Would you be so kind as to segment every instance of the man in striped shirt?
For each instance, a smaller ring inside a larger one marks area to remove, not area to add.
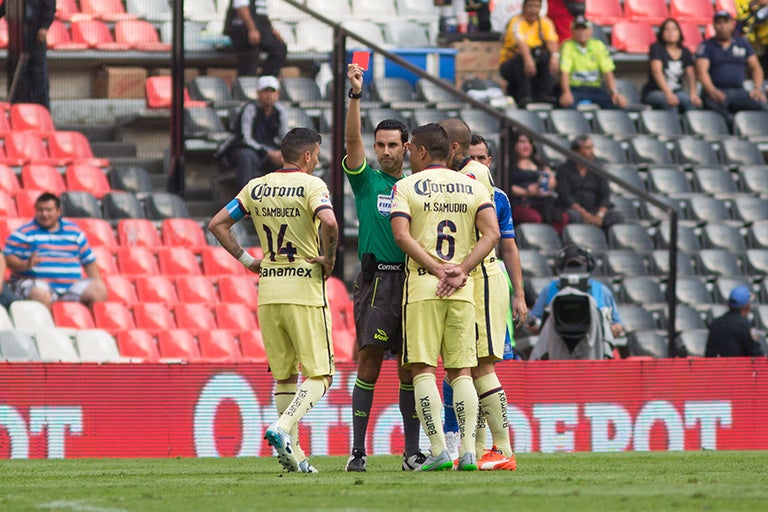
[[[3,252],[11,272],[11,284],[18,299],[36,300],[50,307],[52,303],[58,300],[78,301],[90,306],[95,302],[107,300],[107,289],[100,276],[95,256],[88,243],[85,235],[76,224],[62,219],[59,197],[50,193],[42,193],[35,202],[35,218],[17,229],[8,238]],[[87,277],[83,279],[83,269]]]

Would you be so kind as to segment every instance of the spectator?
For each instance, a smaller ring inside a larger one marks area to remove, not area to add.
[[[232,133],[215,152],[214,158],[221,159],[225,166],[234,169],[238,185],[242,189],[253,177],[260,177],[283,166],[283,159],[280,149],[280,141],[288,131],[286,112],[278,102],[280,82],[275,76],[261,76],[257,82],[257,102],[250,101],[242,107],[230,125]]]
[[[233,47],[237,53],[238,71],[238,76],[252,76],[261,75],[278,76],[287,58],[287,47],[281,36],[273,27],[268,17],[267,0],[230,0],[230,4],[225,18],[224,33],[230,37]],[[262,51],[268,54],[259,74],[260,55]]]
[[[580,16],[585,14],[585,5],[584,0],[550,0],[549,5],[548,17],[553,21],[561,44],[572,37],[572,22],[575,16]]]
[[[649,57],[649,78],[642,91],[642,102],[658,109],[674,109],[682,112],[701,107],[702,101],[697,92],[693,57],[690,51],[683,44],[683,35],[679,24],[674,18],[668,18],[660,26],[657,35],[657,41],[650,46]],[[683,89],[683,79],[687,80],[688,92]]]
[[[734,288],[730,293],[728,299],[728,312],[716,319],[710,324],[705,353],[706,357],[742,357],[751,356],[755,357],[764,355],[763,350],[753,336],[751,324],[747,318],[751,307],[751,293],[746,286],[741,285]]]
[[[524,0],[522,14],[513,17],[508,23],[503,39],[503,45],[500,56],[500,74],[507,82],[507,94],[513,97],[519,107],[523,108],[532,101],[553,102],[552,91],[559,64],[558,43],[557,33],[551,20],[540,16],[541,0]]]
[[[584,166],[570,159],[558,167],[556,175],[558,184],[558,202],[567,212],[569,222],[593,224],[606,230],[613,224],[621,223],[623,219],[619,212],[611,208],[610,197],[610,189],[607,180],[591,172]],[[570,149],[590,161],[595,161],[594,144],[589,135],[580,135],[573,140]]]
[[[754,49],[763,70],[764,76],[768,65],[768,0],[736,0],[735,5],[737,12],[737,18],[741,32],[752,45]]]
[[[607,109],[626,106],[627,100],[617,89],[613,72],[615,65],[604,43],[592,37],[592,24],[583,16],[577,16],[572,23],[573,38],[563,43],[561,47],[560,66],[560,85],[561,89],[560,104],[564,108],[575,107],[582,103],[593,103]]]
[[[15,297],[10,285],[5,282],[6,269],[7,267],[6,260],[4,255],[0,254],[0,304],[7,309],[13,301],[14,301]]]
[[[768,106],[763,88],[764,82],[763,71],[750,43],[742,37],[734,35],[735,22],[729,12],[723,10],[715,13],[714,20],[715,36],[704,41],[697,50],[696,71],[703,90],[702,99],[705,108],[719,112],[730,122],[734,113],[745,110],[767,110]],[[749,68],[754,87],[748,92],[744,87],[747,68]]]
[[[10,100],[13,103],[37,103],[49,108],[49,86],[47,56],[47,31],[54,19],[56,11],[56,0],[26,0],[24,10],[24,16],[22,32],[22,50],[28,59],[25,65],[20,67],[21,72],[13,96]],[[0,8],[0,18],[6,15],[6,3],[1,3]]]
[[[550,167],[544,164],[537,154],[537,148],[526,134],[518,132],[512,140],[511,183],[511,200],[513,217],[517,223],[544,223],[551,224],[560,234],[568,221],[568,216],[556,201],[557,177]]]
[[[504,33],[510,19],[514,16],[519,15],[522,11],[523,0],[496,0],[493,4],[490,16],[491,28],[493,32]],[[542,0],[541,4],[540,15],[547,16],[548,0]]]
[[[107,289],[101,278],[95,256],[90,247],[85,235],[75,223],[61,219],[60,199],[52,193],[43,193],[35,200],[35,218],[10,234],[3,252],[8,266],[12,272],[11,284],[18,299],[36,300],[50,307],[52,303],[59,300],[80,302],[90,307],[93,303],[107,300]],[[84,269],[88,279],[80,278]]]

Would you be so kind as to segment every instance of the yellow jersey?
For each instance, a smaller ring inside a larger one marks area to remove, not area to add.
[[[243,213],[250,215],[264,252],[259,283],[259,304],[296,304],[312,306],[326,305],[323,269],[321,265],[307,262],[306,259],[320,255],[320,242],[318,232],[320,222],[315,213],[322,209],[332,208],[327,187],[321,179],[297,170],[282,169],[250,181],[237,195],[236,200]]]
[[[471,251],[479,238],[475,223],[477,212],[485,208],[493,208],[492,195],[477,181],[442,166],[434,166],[404,178],[393,187],[394,196],[391,217],[404,217],[410,220],[410,232],[413,237],[430,256],[444,263],[460,264]],[[435,294],[439,279],[411,258],[407,258],[404,303],[439,299]],[[446,299],[461,300],[474,303],[472,280]]]
[[[494,189],[495,185],[489,168],[485,165],[475,160],[469,159],[459,171],[482,184],[488,190],[492,199],[494,196]],[[503,272],[497,263],[496,251],[492,251],[483,261],[479,266],[472,270],[471,274],[473,278],[477,279],[482,277],[494,275]]]

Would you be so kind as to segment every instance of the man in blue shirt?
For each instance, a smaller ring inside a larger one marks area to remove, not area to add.
[[[745,110],[768,110],[764,88],[764,73],[752,46],[746,39],[734,35],[736,24],[729,11],[718,11],[714,17],[715,36],[702,42],[697,51],[696,69],[698,79],[702,86],[702,100],[705,108],[719,112],[731,123],[734,113]],[[748,67],[753,83],[753,89],[748,91],[743,87]]]

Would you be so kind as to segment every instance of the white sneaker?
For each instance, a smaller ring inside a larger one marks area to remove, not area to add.
[[[458,459],[459,453],[458,449],[459,443],[459,432],[446,432],[445,435],[446,447],[452,461]]]
[[[299,472],[304,473],[318,473],[318,471],[315,467],[311,465],[308,459],[306,459],[298,464]]]

